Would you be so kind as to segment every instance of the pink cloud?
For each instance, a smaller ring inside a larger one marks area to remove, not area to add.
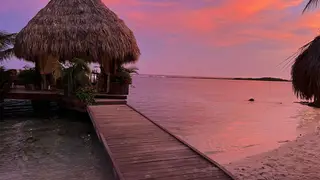
[[[162,63],[156,63],[156,61],[162,62],[166,60],[171,63],[174,61],[177,66],[186,59],[191,60],[201,53],[203,62],[209,63],[214,67],[218,67],[223,66],[225,62],[212,61],[212,56],[218,59],[231,60],[234,56],[232,52],[237,52],[237,58],[254,59],[263,62],[261,68],[266,68],[267,59],[280,62],[283,58],[287,57],[303,44],[318,34],[320,13],[317,10],[300,15],[305,1],[301,0],[197,0],[170,0],[102,0],[109,8],[117,13],[133,30],[142,48],[141,64],[142,70],[157,72],[170,72],[178,68],[161,66]],[[23,12],[23,9],[30,9],[35,8],[33,13],[37,13],[38,7],[43,7],[48,0],[6,0],[5,5],[0,7],[0,12],[12,13]],[[194,65],[188,64],[185,68],[190,72]],[[154,61],[150,61],[149,58],[154,58]],[[247,62],[254,63],[248,59]],[[272,70],[273,74],[277,70]],[[157,57],[153,56],[157,53]],[[260,66],[257,62],[256,66]],[[215,72],[219,72],[218,68]]]
[[[313,20],[308,20],[307,16],[299,16],[302,14],[299,12],[289,20],[284,21],[283,19],[290,15],[286,10],[290,8],[295,7],[301,4],[303,0],[270,0],[260,1],[252,0],[234,1],[228,0],[218,6],[214,6],[197,9],[191,9],[186,7],[182,4],[172,3],[169,10],[159,6],[163,11],[137,11],[133,10],[129,12],[124,12],[124,17],[133,24],[137,31],[144,31],[162,34],[178,33],[190,37],[201,39],[206,39],[217,45],[221,44],[223,45],[227,44],[232,45],[240,43],[246,43],[258,39],[279,40],[277,41],[295,40],[300,37],[301,39],[301,34],[295,34],[295,30],[303,28],[309,29],[319,27],[320,23],[316,22],[317,18],[310,18]],[[147,5],[142,3],[139,5]],[[135,3],[139,4],[136,0]],[[128,2],[134,2],[132,0]],[[151,3],[146,4],[150,5]]]

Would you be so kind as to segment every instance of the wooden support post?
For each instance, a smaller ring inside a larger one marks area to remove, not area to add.
[[[1,94],[0,97],[1,95],[0,100],[0,121],[3,121],[4,119],[4,96],[3,98]],[[0,93],[2,93],[1,91]]]
[[[107,95],[110,91],[111,87],[110,88],[111,84],[111,75],[114,75],[116,73],[117,65],[115,61],[113,61],[115,60],[111,61],[109,68],[109,71],[107,77]]]
[[[0,121],[3,121],[4,117],[4,101],[6,93],[8,93],[10,91],[11,79],[7,82],[4,82],[3,87],[2,85],[2,89],[0,89]]]
[[[37,90],[41,90],[42,88],[42,83],[40,71],[40,65],[37,59],[35,62],[35,63],[36,78],[35,79],[35,87]]]
[[[46,80],[46,75],[45,74],[41,74],[41,80],[42,78],[41,85],[41,90],[45,90],[47,85]]]
[[[105,93],[109,93],[110,89],[110,73],[108,73],[107,76],[107,92]]]

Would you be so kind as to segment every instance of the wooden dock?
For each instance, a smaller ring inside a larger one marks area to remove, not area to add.
[[[96,130],[98,136],[112,160],[116,176],[121,180],[209,180],[228,180],[235,179],[231,174],[218,164],[202,154],[175,136],[159,125],[145,117],[127,105],[101,105],[97,106],[89,106],[87,109]]]

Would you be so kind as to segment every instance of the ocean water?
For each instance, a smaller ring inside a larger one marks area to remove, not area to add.
[[[219,163],[224,164],[242,159],[247,157],[274,149],[289,141],[291,141],[304,134],[315,131],[319,124],[320,120],[320,110],[297,103],[300,100],[295,97],[292,91],[292,87],[290,82],[237,81],[229,80],[197,79],[175,78],[148,77],[144,76],[135,76],[128,101],[128,103],[153,120],[159,123],[175,134],[187,141],[187,142]],[[249,102],[248,98],[254,98],[256,102]]]
[[[84,114],[73,113],[67,114],[50,116],[50,118],[38,117],[34,117],[30,103],[25,101],[6,101],[6,112],[4,121],[0,121],[0,180],[43,180],[47,179],[62,180],[73,180],[77,179],[86,180],[114,180],[113,171],[111,162],[97,136],[89,118]]]

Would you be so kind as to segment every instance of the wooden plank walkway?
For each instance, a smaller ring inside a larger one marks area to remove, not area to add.
[[[87,110],[95,127],[98,136],[108,152],[112,160],[116,174],[120,180],[186,180],[190,179],[207,180],[227,180],[235,179],[232,175],[215,162],[209,160],[198,153],[188,145],[182,142],[164,129],[126,105],[103,105],[99,106],[89,106]]]

